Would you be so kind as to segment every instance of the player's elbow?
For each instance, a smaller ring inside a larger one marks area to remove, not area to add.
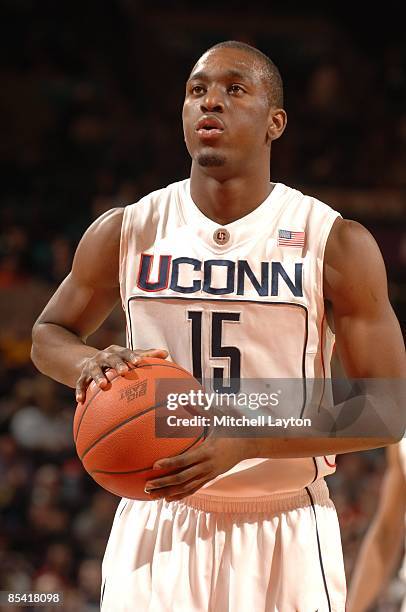
[[[388,445],[392,445],[397,444],[402,441],[403,437],[404,439],[406,428],[406,426],[403,422],[397,429],[394,433]]]
[[[46,355],[46,348],[45,335],[46,331],[44,328],[45,326],[42,322],[38,321],[34,325],[32,331],[32,343],[30,356],[31,360],[38,370],[44,373],[44,362]]]
[[[40,335],[38,328],[38,324],[35,323],[32,330],[32,343],[31,350],[30,354],[31,360],[36,367],[40,370],[40,358],[41,354],[39,337]]]
[[[405,427],[402,425],[400,425],[390,433],[381,438],[380,444],[375,446],[377,448],[382,447],[386,447],[398,444],[403,438],[405,433]]]
[[[397,410],[392,418],[391,429],[391,436],[387,445],[392,445],[397,444],[404,438],[406,429],[406,415],[403,406],[396,406]]]

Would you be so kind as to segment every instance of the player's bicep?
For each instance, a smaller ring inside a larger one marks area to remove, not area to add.
[[[84,340],[97,329],[110,313],[119,299],[119,287],[99,287],[81,283],[70,273],[57,290],[37,320],[36,325],[47,324],[59,325],[73,332]]]
[[[403,377],[406,373],[405,351],[399,324],[389,302],[385,267],[380,251],[373,238],[366,229],[356,223],[341,220],[335,227],[326,249],[324,280],[325,297],[332,303],[337,349],[346,372],[350,377]]]
[[[396,378],[405,376],[405,359],[401,334],[398,322],[390,306],[380,311],[374,318],[361,316],[362,314],[334,315],[337,350],[347,375],[356,378]]]
[[[94,222],[85,233],[78,246],[74,258],[71,272],[62,283],[54,294],[37,321],[36,325],[47,324],[59,325],[73,332],[84,339],[97,329],[113,308],[119,299],[119,257],[121,225],[123,213],[123,209],[115,209],[106,213]]]

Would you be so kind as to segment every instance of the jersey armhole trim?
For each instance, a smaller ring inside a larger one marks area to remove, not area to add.
[[[332,463],[329,462],[326,456],[323,456],[324,460],[328,467],[333,468],[337,466],[336,462]]]
[[[133,205],[126,205],[124,208],[120,237],[119,264],[119,280],[121,300],[124,312],[126,312],[126,279],[127,261],[129,248],[129,244],[132,221],[132,215]]]
[[[341,214],[337,211],[331,209],[331,213],[325,221],[319,242],[318,249],[317,258],[320,262],[320,268],[317,275],[319,284],[320,294],[324,298],[324,264],[325,252],[328,239],[332,229],[333,225],[337,218],[342,218]]]

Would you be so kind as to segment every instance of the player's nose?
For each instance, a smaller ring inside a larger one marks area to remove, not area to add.
[[[206,93],[201,102],[201,110],[203,113],[212,112],[224,112],[224,102],[220,93],[217,88],[209,88]]]

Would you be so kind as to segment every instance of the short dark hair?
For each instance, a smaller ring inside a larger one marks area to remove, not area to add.
[[[260,50],[244,42],[232,40],[222,42],[218,43],[208,49],[205,53],[220,48],[235,48],[249,53],[255,57],[261,64],[264,70],[265,81],[267,86],[269,103],[278,107],[283,107],[284,100],[283,89],[283,82],[279,70],[272,60]]]

